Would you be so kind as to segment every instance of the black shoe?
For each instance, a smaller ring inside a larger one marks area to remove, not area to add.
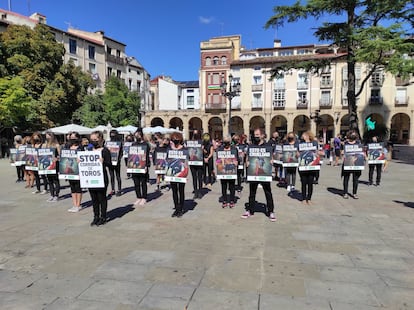
[[[174,213],[170,216],[173,217],[177,217],[178,211],[174,211]]]
[[[116,196],[118,197],[122,195],[122,192],[120,190],[116,192]]]
[[[98,225],[99,219],[100,218],[95,217],[91,223],[90,222],[90,226]]]
[[[100,218],[98,221],[96,225],[99,226],[103,225],[107,222],[106,217],[104,218]]]
[[[181,218],[183,214],[183,211],[177,211],[176,217]]]

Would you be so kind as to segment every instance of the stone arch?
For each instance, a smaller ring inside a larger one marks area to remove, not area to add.
[[[349,130],[350,128],[350,114],[345,114],[345,115],[341,117],[340,124],[340,134],[344,137]]]
[[[214,139],[222,139],[223,137],[223,122],[221,118],[217,117],[213,117],[209,119],[208,124],[209,133],[211,138]]]
[[[203,124],[202,120],[198,117],[193,117],[188,121],[189,135],[189,139],[192,139],[193,135],[193,131],[197,129],[200,132],[202,132],[203,128]]]
[[[177,117],[173,117],[170,121],[169,124],[169,128],[173,128],[175,129],[179,128],[177,129],[181,131],[183,130],[183,122],[181,118]]]
[[[383,115],[376,113],[372,113],[370,114],[364,118],[364,127],[365,125],[365,120],[369,117],[371,117],[371,120],[376,122],[376,124],[384,124],[384,119]]]
[[[164,127],[164,121],[163,119],[159,117],[156,117],[152,119],[151,122],[151,127],[154,127],[159,126]]]
[[[395,143],[403,144],[407,144],[409,143],[410,135],[410,123],[411,121],[409,116],[405,113],[397,113],[392,116],[391,120],[390,139],[392,141]]]
[[[309,117],[305,115],[299,115],[295,117],[293,127],[293,132],[299,136],[300,138],[302,134],[302,133],[306,131],[310,130],[311,126],[311,121]]]
[[[249,124],[249,133],[251,137],[253,134],[253,130],[256,128],[261,128],[264,132],[265,128],[265,121],[263,117],[261,116],[255,116],[251,118]]]
[[[287,118],[281,115],[277,115],[272,118],[271,123],[270,133],[271,135],[274,131],[278,131],[280,137],[282,137],[286,135],[287,133]]]
[[[231,119],[231,134],[237,134],[239,135],[244,133],[244,123],[242,118],[238,116],[233,116]]]
[[[331,115],[327,114],[324,114],[320,115],[320,121],[317,125],[316,128],[316,132],[315,134],[317,138],[318,138],[322,137],[324,142],[328,141],[332,138],[334,138],[335,131],[334,119]]]

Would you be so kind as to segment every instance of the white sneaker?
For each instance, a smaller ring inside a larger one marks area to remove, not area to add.
[[[48,200],[47,198],[47,202],[52,202],[54,197],[52,195]]]
[[[291,186],[289,184],[287,187],[287,191],[290,192],[291,190]]]
[[[72,208],[68,209],[68,213],[69,212],[75,213],[80,211],[81,209],[81,207],[79,207],[73,206]]]
[[[52,197],[51,203],[52,202],[56,202],[60,199],[56,196]]]
[[[49,192],[46,190],[44,190],[40,192],[40,195],[43,195]]]
[[[295,186],[291,186],[291,191],[295,191]]]
[[[141,199],[140,203],[138,204],[141,205],[145,205],[147,201],[146,199]]]
[[[38,190],[36,190],[31,193],[33,194],[37,194],[41,192]]]
[[[261,186],[263,185],[259,183],[258,186],[258,188],[264,188]]]

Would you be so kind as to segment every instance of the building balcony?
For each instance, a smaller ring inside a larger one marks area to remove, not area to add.
[[[263,91],[263,84],[256,84],[252,85],[252,92],[259,92]]]
[[[285,109],[286,102],[284,100],[280,100],[278,101],[274,100],[273,103],[273,109],[276,110],[281,110]]]
[[[409,102],[409,97],[402,98],[400,97],[396,97],[395,100],[395,106],[407,106]]]
[[[105,57],[105,58],[107,62],[111,62],[119,65],[125,65],[125,60],[123,58],[115,56],[110,54],[106,54]]]
[[[297,89],[299,90],[308,89],[308,83],[302,82],[298,82],[297,85]]]
[[[274,84],[274,89],[277,90],[285,90],[285,83],[281,83],[279,82]]]
[[[403,79],[402,77],[395,77],[396,82],[395,85],[398,86],[408,86],[410,83],[410,79],[408,78]]]
[[[322,82],[321,80],[320,85],[320,89],[329,89],[333,87],[333,82],[331,81],[326,81]]]
[[[384,80],[382,79],[371,79],[370,82],[370,86],[371,88],[375,88],[382,87],[383,85]]]
[[[206,111],[222,110],[226,110],[227,105],[224,103],[206,103],[205,106]]]
[[[342,106],[342,108],[348,108],[348,99],[346,98],[342,98],[341,104]]]
[[[327,99],[321,99],[319,100],[319,104],[320,108],[324,109],[331,108],[332,106],[333,99],[331,98]]]
[[[368,103],[371,105],[382,105],[383,103],[383,98],[379,96],[374,96],[369,98]]]
[[[259,100],[257,101],[255,101],[251,103],[252,110],[256,111],[257,110],[262,110],[263,106],[263,101]]]
[[[231,106],[232,110],[241,110],[241,102],[233,102],[232,100]]]
[[[306,109],[308,106],[308,100],[306,99],[298,99],[297,102],[297,109]]]

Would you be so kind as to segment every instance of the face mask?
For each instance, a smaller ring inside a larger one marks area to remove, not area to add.
[[[292,137],[288,137],[288,141],[290,142],[294,141],[294,138]]]
[[[114,135],[109,137],[112,139],[110,140],[115,141],[116,140],[116,136]]]
[[[350,135],[350,140],[354,141],[355,139],[356,141],[356,137],[357,138],[355,134],[351,134],[353,135]]]
[[[179,140],[172,140],[175,146],[177,146],[181,143],[180,142]]]
[[[99,145],[99,141],[91,141],[92,146],[95,148],[97,148]]]
[[[225,147],[229,147],[230,146],[230,142],[225,142],[223,143]]]
[[[142,138],[140,137],[136,137],[136,141],[139,142],[143,141],[142,140]]]
[[[132,142],[133,140],[131,138],[127,138],[126,142],[127,141],[128,142]]]
[[[257,136],[253,137],[253,141],[256,145],[257,144],[261,141],[261,138],[259,137],[255,137]]]
[[[78,143],[78,139],[69,139],[69,143],[73,145]]]
[[[35,143],[39,143],[40,141],[40,139],[36,138],[34,140]]]

